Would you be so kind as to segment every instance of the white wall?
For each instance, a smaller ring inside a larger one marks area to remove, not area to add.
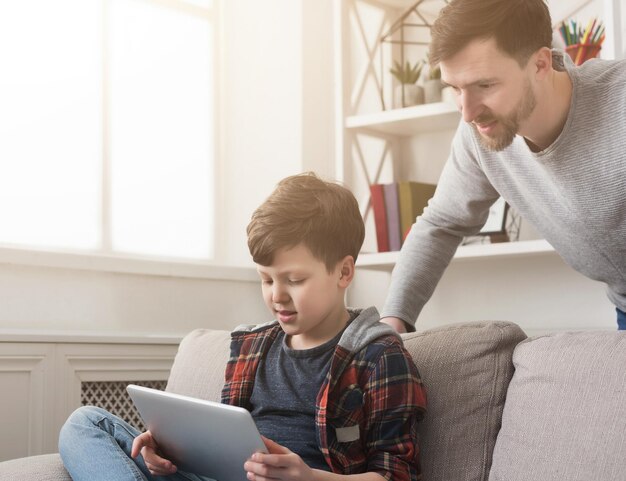
[[[218,242],[224,261],[238,264],[248,261],[249,256],[245,242],[245,228],[253,211],[271,192],[276,183],[283,177],[307,170],[315,170],[322,176],[333,176],[332,35],[331,0],[273,0],[269,2],[254,0],[229,0],[223,2],[223,24],[224,68],[222,75],[222,122],[221,179],[222,201],[220,238]]]
[[[231,330],[236,324],[267,320],[258,282],[158,275],[106,272],[78,269],[2,264],[0,271],[0,329],[77,330],[183,334],[195,328],[208,327]]]
[[[251,0],[222,1],[223,49],[222,130],[221,171],[219,175],[223,195],[219,214],[221,225],[218,229],[219,241],[224,261],[241,263],[247,261],[248,255],[245,240],[245,228],[254,209],[270,192],[274,184],[282,177],[299,171],[301,163],[301,98],[300,91],[302,83],[301,66],[302,57],[300,35],[301,3],[290,0],[276,0],[268,3]]]

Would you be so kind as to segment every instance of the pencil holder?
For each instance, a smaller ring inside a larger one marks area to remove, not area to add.
[[[567,46],[565,49],[576,66],[583,64],[587,59],[596,58],[599,54],[601,49],[601,45],[593,44],[584,44],[578,43]]]

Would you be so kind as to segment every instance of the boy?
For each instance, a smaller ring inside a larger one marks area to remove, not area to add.
[[[416,425],[424,414],[426,399],[417,370],[397,335],[387,326],[378,322],[379,316],[375,309],[353,310],[345,308],[344,295],[354,276],[356,259],[364,238],[364,228],[356,200],[348,190],[336,184],[324,182],[311,173],[286,178],[254,213],[247,230],[249,248],[262,281],[262,295],[275,320],[267,324],[237,328],[232,334],[231,356],[226,368],[222,402],[243,407],[250,410],[267,446],[268,454],[255,453],[242,467],[251,481],[282,480],[331,480],[343,475],[353,475],[356,481],[414,481],[420,479]],[[98,408],[79,408],[67,421],[61,432],[59,446],[64,463],[75,481],[155,479],[152,476],[167,476],[170,480],[199,479],[194,475],[177,471],[170,461],[158,455],[158,448],[149,431],[141,434],[122,421]]]

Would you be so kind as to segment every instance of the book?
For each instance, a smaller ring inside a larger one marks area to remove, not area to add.
[[[371,203],[374,215],[375,227],[377,240],[378,252],[389,252],[389,241],[384,193],[383,184],[374,184],[370,185]]]
[[[388,235],[389,247],[390,251],[398,251],[401,249],[402,241],[400,221],[400,216],[398,200],[398,183],[392,183],[383,185],[385,203]]]
[[[428,202],[434,194],[436,188],[436,184],[430,184],[410,181],[398,182],[398,195],[400,211],[400,223],[402,235],[402,241],[404,241],[417,217],[421,215]]]

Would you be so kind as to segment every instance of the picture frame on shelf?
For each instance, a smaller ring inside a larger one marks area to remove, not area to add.
[[[489,236],[492,243],[497,242],[509,242],[509,237],[506,228],[507,218],[509,207],[508,203],[501,197],[490,207],[488,218],[478,235],[483,236]]]

